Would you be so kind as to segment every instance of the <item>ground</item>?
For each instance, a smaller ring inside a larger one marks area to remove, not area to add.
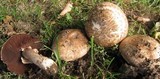
[[[120,68],[126,62],[121,56],[118,51],[119,44],[112,47],[108,48],[101,47],[95,44],[93,38],[88,38],[91,48],[87,55],[80,59],[73,62],[65,62],[59,59],[54,52],[51,50],[53,41],[56,40],[56,36],[61,30],[69,28],[80,29],[85,35],[84,25],[88,17],[90,10],[97,4],[106,1],[114,3],[119,6],[125,13],[129,22],[129,29],[128,36],[139,34],[148,35],[154,38],[158,41],[160,40],[158,33],[160,32],[158,22],[160,22],[160,0],[69,0],[74,3],[72,10],[68,13],[60,18],[58,18],[60,13],[64,8],[67,3],[67,0],[2,0],[0,4],[0,49],[5,41],[11,36],[15,34],[22,34],[26,33],[38,38],[42,41],[44,45],[42,49],[44,55],[49,57],[56,61],[58,64],[59,69],[57,74],[51,76],[44,73],[44,71],[38,68],[34,65],[28,65],[31,69],[24,75],[17,75],[8,71],[6,65],[0,60],[0,78],[3,79],[74,79],[78,78],[83,79],[119,79],[120,76],[123,75]]]

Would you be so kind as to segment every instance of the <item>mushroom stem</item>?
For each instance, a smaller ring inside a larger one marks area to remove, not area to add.
[[[24,58],[24,59],[28,60],[28,61],[33,63],[39,67],[44,70],[49,74],[55,74],[57,71],[57,64],[51,59],[38,54],[38,50],[37,49],[33,49],[30,47],[26,48],[25,47],[22,51],[22,55]]]

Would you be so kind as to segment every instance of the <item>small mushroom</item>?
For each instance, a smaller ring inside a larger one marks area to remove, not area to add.
[[[85,25],[85,29],[87,33],[87,34],[89,37],[94,36],[95,43],[101,46],[108,47],[110,47],[118,43],[127,36],[128,30],[128,22],[126,17],[123,11],[116,5],[112,3],[108,2],[105,2],[101,3],[94,7],[93,10],[92,9],[89,17],[88,20]]]
[[[76,29],[69,29],[61,31],[59,35],[58,36],[58,40],[54,42],[53,47],[53,51],[59,50],[58,51],[59,55],[62,60],[67,61],[73,61],[82,57],[88,52],[90,48],[88,42],[88,41],[85,36],[84,36],[80,30]]]
[[[17,74],[24,74],[24,73],[27,69],[26,64],[25,66],[26,62],[24,61],[30,62],[35,64],[39,67],[46,71],[49,74],[56,73],[57,71],[57,66],[55,62],[49,58],[43,56],[38,54],[38,48],[39,50],[42,46],[42,42],[41,44],[39,40],[40,39],[34,38],[32,36],[25,34],[17,34],[19,35],[14,35],[7,40],[3,45],[1,51],[1,59],[7,66],[8,70]],[[23,61],[21,60],[22,58],[23,60]]]
[[[120,43],[119,50],[123,58],[130,64],[134,66],[139,66],[143,64],[141,63],[145,63],[148,60],[158,59],[160,56],[160,44],[153,38],[148,36],[142,35],[132,35],[134,36],[130,36],[126,38]]]

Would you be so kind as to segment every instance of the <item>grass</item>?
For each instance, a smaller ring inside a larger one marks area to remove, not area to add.
[[[94,39],[92,38],[88,38],[90,39],[89,44],[90,42],[91,50],[87,53],[89,53],[86,57],[81,60],[78,60],[74,62],[65,62],[60,59],[58,53],[58,51],[51,51],[52,44],[54,40],[58,40],[56,37],[59,32],[64,29],[71,28],[81,29],[84,33],[85,34],[84,30],[84,26],[85,22],[88,18],[89,12],[93,6],[94,6],[98,3],[106,1],[112,2],[118,5],[123,9],[127,16],[129,21],[129,31],[128,36],[136,34],[142,34],[149,35],[153,37],[155,36],[150,32],[158,33],[160,30],[156,30],[152,31],[149,29],[152,29],[157,21],[160,21],[160,0],[131,0],[131,2],[125,2],[125,0],[70,0],[74,3],[74,7],[73,7],[71,12],[66,14],[64,17],[57,19],[58,15],[63,8],[66,2],[67,1],[57,0],[31,0],[34,2],[30,2],[29,0],[3,0],[0,4],[0,47],[2,47],[2,44],[10,37],[3,33],[6,31],[5,27],[2,27],[3,23],[3,21],[6,17],[7,16],[12,16],[14,21],[8,22],[13,26],[14,30],[17,30],[17,21],[22,21],[26,23],[27,24],[28,23],[32,25],[37,29],[38,27],[38,32],[34,33],[34,35],[40,38],[44,44],[45,45],[43,50],[47,52],[52,52],[52,55],[50,55],[50,58],[54,59],[58,64],[60,70],[56,76],[50,77],[51,79],[55,77],[57,78],[64,79],[74,79],[78,78],[89,79],[117,79],[120,74],[119,72],[115,72],[110,70],[110,66],[111,66],[115,59],[114,54],[115,56],[118,52],[118,45],[116,45],[110,48],[104,48],[99,46],[94,43]],[[30,77],[24,76],[19,76],[9,72],[6,70],[6,66],[1,62],[0,63],[0,69],[1,71],[0,78],[9,79],[25,79]],[[137,21],[138,20],[133,17],[133,14],[138,16],[142,16],[151,18],[153,20],[152,24],[153,25],[149,27],[141,22]],[[80,61],[90,62],[84,66],[77,67],[77,63],[79,64]],[[31,31],[27,33],[29,34],[33,34],[31,33],[35,31],[31,27]],[[55,24],[52,24],[53,21],[55,21]],[[72,70],[72,68],[74,69],[76,70]],[[20,31],[15,31],[18,32]]]
[[[92,41],[90,41],[91,43],[90,42],[91,47],[90,45],[91,49],[91,66],[93,66],[94,62],[94,37],[92,36],[90,40]]]

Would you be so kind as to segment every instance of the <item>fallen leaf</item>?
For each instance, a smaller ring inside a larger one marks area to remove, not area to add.
[[[3,22],[1,26],[1,29],[4,31],[1,33],[6,34],[9,36],[10,36],[16,33],[14,30],[13,26],[12,23],[13,25],[12,20],[13,22],[12,16],[8,16],[8,14],[3,20]]]
[[[12,16],[8,16],[8,14],[5,18],[6,19],[3,19],[4,24],[5,23],[8,23],[12,21]]]
[[[138,16],[134,15],[133,18],[134,18],[138,21],[143,23],[144,24],[152,20],[150,18]]]
[[[131,0],[123,0],[124,3],[131,3],[133,1]]]
[[[73,3],[70,1],[68,1],[66,5],[57,18],[58,19],[59,19],[71,11],[73,7]],[[55,24],[56,23],[55,20],[50,22],[52,23],[50,24]]]
[[[65,7],[61,12],[61,13],[58,15],[63,16],[69,12],[70,12],[73,6],[73,3],[70,1],[69,0]]]

